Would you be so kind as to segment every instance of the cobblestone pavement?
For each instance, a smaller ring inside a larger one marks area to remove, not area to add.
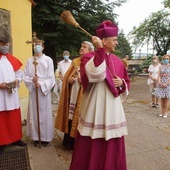
[[[130,94],[126,101],[123,105],[125,110],[128,126],[129,134],[125,137],[126,147],[127,160],[128,170],[170,170],[170,160],[169,162],[170,155],[170,114],[168,115],[169,117],[166,119],[158,117],[159,111],[160,113],[160,108],[156,109],[151,107],[151,100],[149,92],[149,88],[146,82],[148,77],[136,77],[131,83]],[[39,148],[35,148],[26,136],[25,139],[28,143],[28,148],[31,166],[33,170],[68,170],[69,168],[72,153],[73,152],[69,150],[65,150],[62,146],[62,138],[63,134],[55,129],[55,136],[53,141],[50,146],[46,147]],[[53,112],[54,120],[55,121],[57,109],[57,104],[52,104],[53,108]],[[55,101],[55,96],[56,95],[52,94],[52,100]]]

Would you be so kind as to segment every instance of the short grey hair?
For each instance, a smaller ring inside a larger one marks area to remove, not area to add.
[[[66,50],[63,52],[63,55],[70,55],[70,52]]]
[[[83,41],[82,44],[87,44],[89,47],[89,51],[94,51],[94,47],[92,43],[88,41]]]

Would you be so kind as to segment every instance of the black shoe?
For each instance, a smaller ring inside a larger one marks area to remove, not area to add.
[[[42,144],[45,148],[46,147],[48,146],[50,142],[44,142],[43,140]]]
[[[34,141],[34,146],[37,147],[39,146],[39,141]]]
[[[4,150],[6,145],[1,145],[0,148],[0,154],[3,153]]]
[[[13,145],[21,146],[25,146],[28,145],[20,140],[19,140],[15,142],[14,141]]]
[[[159,108],[159,104],[155,104],[155,107],[158,108]]]
[[[156,107],[155,103],[152,103],[152,107]]]

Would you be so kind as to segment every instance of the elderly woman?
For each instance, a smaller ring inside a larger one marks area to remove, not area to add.
[[[158,76],[158,82],[157,87],[155,93],[156,97],[160,97],[161,99],[161,113],[159,115],[160,117],[167,118],[168,102],[168,101],[170,97],[170,65],[169,61],[170,59],[170,55],[166,54],[162,57],[162,63],[159,69]]]

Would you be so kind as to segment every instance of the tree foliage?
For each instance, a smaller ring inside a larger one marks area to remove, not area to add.
[[[119,34],[118,39],[118,43],[119,43],[116,49],[117,49],[115,53],[121,58],[122,58],[126,55],[128,55],[131,59],[132,51],[130,44],[125,37],[124,33],[123,32],[122,30]]]
[[[164,55],[170,48],[170,21],[169,23],[170,18],[170,14],[168,11],[162,10],[155,13],[153,13],[148,17],[150,18],[145,19],[144,22],[142,22],[138,28],[134,27],[130,34],[131,34],[131,38],[133,38],[133,45],[138,46],[142,46],[143,44],[152,43],[154,48],[157,52],[157,55]]]
[[[170,0],[164,0],[163,3],[165,8],[170,8]]]
[[[61,13],[65,10],[70,10],[73,16],[80,26],[89,32],[90,34],[95,35],[95,29],[98,25],[100,23],[104,20],[110,20],[114,22],[116,21],[116,16],[117,16],[114,12],[114,8],[117,6],[121,6],[127,0],[117,0],[110,2],[105,3],[100,0],[67,0],[69,1],[63,0],[34,0],[37,5],[32,8],[32,13],[33,31],[37,32],[37,37],[45,41],[45,48],[44,52],[48,55],[52,57],[55,62],[57,56],[61,55],[64,50],[69,50],[72,55],[78,55],[78,50],[80,47],[81,42],[86,40],[91,42],[91,38],[89,37],[83,32],[79,29],[75,28],[74,27],[63,22],[60,17]]]

